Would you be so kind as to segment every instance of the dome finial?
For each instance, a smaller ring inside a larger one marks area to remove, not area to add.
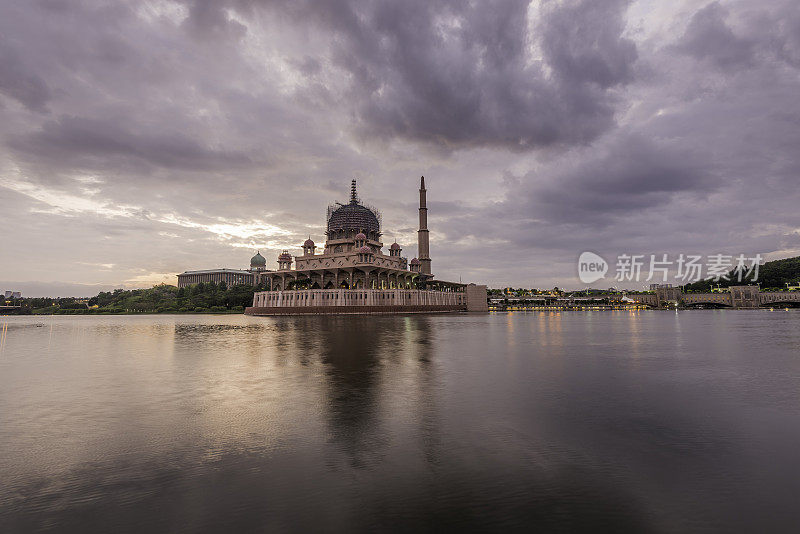
[[[356,179],[351,180],[351,195],[350,202],[352,203],[356,203],[358,202],[357,191]]]

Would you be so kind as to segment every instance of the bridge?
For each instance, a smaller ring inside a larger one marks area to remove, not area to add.
[[[758,286],[730,286],[726,292],[698,293],[682,293],[679,287],[658,287],[654,293],[627,295],[634,301],[654,307],[661,307],[667,305],[698,306],[714,306],[736,308],[755,308],[787,304],[800,304],[800,291],[782,291],[762,292]]]
[[[583,297],[576,296],[536,295],[517,297],[510,296],[490,297],[490,305],[496,308],[578,309],[582,307],[621,309],[635,305],[657,308],[669,306],[707,306],[743,309],[787,305],[800,305],[800,290],[762,292],[758,286],[731,286],[723,291],[706,293],[683,293],[680,287],[666,286],[657,288],[652,292],[640,294],[598,293]]]

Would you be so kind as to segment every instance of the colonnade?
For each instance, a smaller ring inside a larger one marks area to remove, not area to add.
[[[316,307],[339,306],[457,306],[466,305],[466,297],[464,292],[450,292],[419,290],[395,289],[387,289],[383,290],[367,289],[347,290],[349,289],[315,290],[264,291],[254,293],[253,307]]]
[[[257,283],[261,283],[268,291],[280,291],[303,282],[309,289],[416,289],[420,273],[385,269],[367,269],[353,268],[351,269],[326,269],[302,271],[282,271],[261,273]]]

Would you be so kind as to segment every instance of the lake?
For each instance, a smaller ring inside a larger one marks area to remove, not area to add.
[[[548,312],[387,316],[250,317],[241,315],[189,315],[0,317],[6,327],[0,357],[0,531],[5,532],[315,532],[472,530],[507,531],[769,532],[800,532],[800,311],[697,310],[681,311]]]

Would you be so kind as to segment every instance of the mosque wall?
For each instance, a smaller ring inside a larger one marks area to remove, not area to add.
[[[308,290],[266,291],[254,293],[253,308],[315,307],[392,306],[455,306],[466,307],[466,295],[462,292],[454,292],[400,289],[369,289],[359,290],[337,289],[314,289]]]

